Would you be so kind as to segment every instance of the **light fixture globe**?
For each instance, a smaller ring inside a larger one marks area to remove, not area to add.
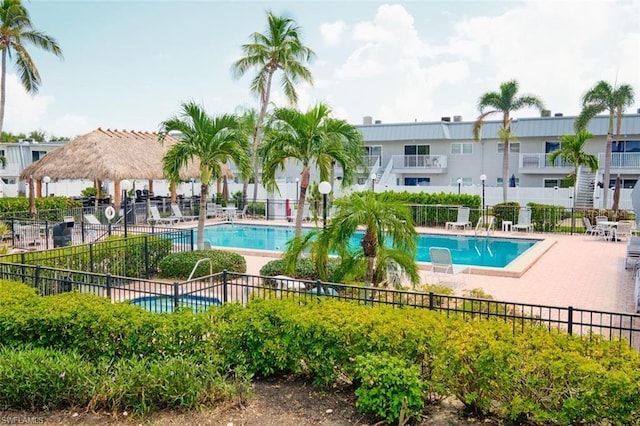
[[[480,176],[480,180],[483,182],[486,181],[487,177],[485,174],[483,174]]]
[[[328,194],[330,193],[332,188],[330,183],[326,181],[321,181],[318,187],[319,192],[324,195]]]
[[[459,186],[462,182],[462,179],[460,178],[459,179],[458,177],[457,182]]]
[[[42,178],[42,182],[46,184],[50,183],[51,182],[51,178],[49,176],[45,176]]]
[[[132,184],[130,180],[125,179],[120,181],[120,186],[122,190],[127,191],[131,189],[132,188]]]

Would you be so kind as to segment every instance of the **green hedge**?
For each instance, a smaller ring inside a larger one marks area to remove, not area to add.
[[[165,278],[186,279],[188,278],[198,260],[206,258],[211,260],[211,263],[207,262],[201,262],[192,277],[208,276],[210,272],[214,273],[219,273],[225,270],[232,272],[246,273],[246,261],[244,257],[236,253],[220,250],[195,250],[197,251],[174,253],[168,255],[161,260],[160,265],[160,276]]]
[[[420,417],[420,399],[455,397],[474,413],[493,416],[503,422],[538,424],[633,424],[640,416],[640,354],[623,342],[600,341],[595,334],[587,340],[548,330],[542,326],[518,325],[515,335],[512,325],[499,320],[470,319],[452,314],[446,316],[429,310],[363,306],[349,302],[320,298],[300,299],[254,300],[246,307],[231,303],[201,314],[184,311],[171,314],[151,314],[138,308],[83,294],[68,294],[41,298],[23,285],[0,280],[0,353],[0,399],[6,408],[22,408],[32,405],[47,407],[83,403],[93,388],[92,404],[99,408],[128,407],[143,412],[164,407],[190,407],[203,401],[203,392],[218,397],[225,389],[217,372],[266,377],[284,373],[303,375],[319,384],[332,386],[345,380],[355,383],[360,408],[392,422],[408,416]],[[30,383],[5,387],[3,383],[29,376],[44,389],[38,400],[30,399]],[[76,365],[69,369],[71,391],[59,393],[59,366]],[[82,362],[96,366],[96,371],[108,371],[108,383],[82,381],[92,370]],[[40,369],[35,360],[50,357],[59,360]],[[56,351],[65,353],[44,355],[36,350]]]
[[[320,279],[315,265],[310,258],[299,258],[296,263],[296,268],[292,278],[308,280],[316,280]],[[286,275],[283,260],[279,259],[275,259],[268,262],[260,269],[260,275],[267,276]],[[331,258],[328,261],[327,266],[329,281],[333,281],[331,278],[338,268],[340,263],[339,259]]]
[[[56,221],[60,220],[59,211],[74,208],[82,208],[82,203],[66,197],[40,197],[35,199],[36,209],[38,212],[38,219],[43,220]],[[0,199],[0,217],[15,218],[32,218],[28,213],[29,207],[29,199],[26,197],[4,197]]]
[[[157,271],[161,260],[172,252],[173,246],[173,240],[160,234],[147,234],[149,235],[131,236],[125,239],[120,236],[112,236],[103,241],[88,245],[65,247],[42,251],[9,254],[0,257],[0,262],[17,263],[77,271],[83,271],[132,277],[144,277],[148,275],[154,275]],[[42,274],[48,274],[44,270]]]

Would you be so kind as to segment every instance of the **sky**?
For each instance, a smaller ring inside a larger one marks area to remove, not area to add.
[[[633,86],[637,101],[626,111],[635,113],[640,107],[640,1],[586,0],[464,1],[460,0],[385,2],[361,1],[202,1],[24,0],[34,27],[56,39],[65,55],[63,60],[32,46],[27,47],[43,79],[38,94],[31,96],[22,89],[12,63],[8,65],[6,111],[4,130],[15,133],[39,130],[50,136],[74,137],[99,128],[158,132],[160,123],[178,113],[183,102],[196,101],[211,115],[237,112],[241,108],[257,108],[259,100],[248,91],[254,71],[237,80],[231,74],[232,63],[242,56],[241,45],[249,42],[251,33],[266,31],[266,11],[294,19],[301,29],[303,43],[316,52],[316,58],[309,66],[315,83],[298,85],[299,108],[305,110],[322,101],[330,106],[335,117],[360,125],[366,115],[385,123],[439,121],[441,117],[459,115],[466,121],[478,117],[477,101],[484,92],[498,91],[501,81],[518,80],[521,94],[537,95],[554,114],[578,115],[582,94],[601,80]],[[277,85],[271,95],[275,105],[288,106]],[[518,118],[538,116],[537,110],[522,110],[513,115]]]

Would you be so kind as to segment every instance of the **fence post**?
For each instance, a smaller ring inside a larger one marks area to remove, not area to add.
[[[81,240],[83,244],[86,240],[86,226],[83,220],[81,223]]]
[[[108,227],[108,236],[111,236],[112,234],[112,225],[110,221],[109,220]]]
[[[49,222],[47,221],[45,221],[45,246],[48,251],[49,247],[49,234],[50,236],[49,229]]]
[[[429,292],[429,307],[428,305],[429,310],[434,310],[434,294],[433,292]]]
[[[194,251],[194,243],[195,245],[194,238],[194,230],[192,227],[190,230],[190,251]]]
[[[179,305],[179,298],[180,294],[179,293],[180,289],[179,284],[177,281],[173,283],[174,295],[174,309],[177,309]]]
[[[322,294],[322,282],[319,280],[316,281],[316,286],[315,291],[316,289],[316,294],[317,296],[321,296]]]
[[[223,304],[226,304],[228,299],[228,272],[225,268],[222,273],[223,283]]]
[[[106,295],[110,300],[111,298],[112,278],[112,277],[110,273],[107,273],[106,276]]]
[[[145,260],[144,258],[145,264],[145,277],[148,279],[150,276],[149,254],[148,239],[148,235],[145,235],[144,240],[144,254]]]
[[[39,287],[40,283],[40,270],[41,266],[40,265],[36,265],[34,272],[34,288],[38,290],[38,292],[39,290],[41,295],[45,295],[42,291],[41,292]]]
[[[21,275],[22,281],[22,283],[25,283],[26,273],[26,271],[25,252],[22,252],[20,258],[21,256],[22,271]]]
[[[570,306],[568,308],[568,334],[571,335],[572,335],[573,322],[573,308],[574,307]]]
[[[94,243],[90,243],[89,245],[90,263],[90,272],[94,273],[95,272],[94,263],[95,265],[94,258]]]
[[[269,198],[267,198],[266,201],[265,205],[266,207],[265,211],[265,215],[267,222],[269,219]]]

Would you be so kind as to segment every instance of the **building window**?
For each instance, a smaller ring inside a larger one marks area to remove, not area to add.
[[[4,184],[8,184],[12,185],[16,184],[16,180],[17,179],[13,178],[2,177],[1,179]]]
[[[45,151],[32,151],[32,162],[35,162],[42,158],[47,152]]]
[[[496,183],[498,187],[501,187],[503,184],[503,179],[500,177],[499,177],[496,179]],[[515,186],[519,186],[519,177],[515,177]]]
[[[550,188],[561,187],[561,179],[544,179],[544,188]]]
[[[365,153],[364,155],[370,159],[367,163],[369,166],[374,166],[376,161],[379,166],[381,164],[382,154],[382,146],[365,146],[364,149]]]
[[[545,144],[545,153],[547,153],[547,154],[557,150],[560,149],[560,142],[556,141],[550,142],[552,141],[546,141]]]
[[[451,146],[451,154],[454,155],[468,155],[473,154],[473,143],[452,143]]]
[[[404,185],[407,186],[430,186],[430,178],[428,177],[405,177],[404,180]]]
[[[634,188],[637,181],[637,179],[622,179],[621,177],[621,188],[628,189],[632,189]],[[612,179],[610,179],[609,189],[610,188],[615,188],[616,177]]]
[[[512,153],[519,153],[520,151],[520,143],[518,142],[510,142],[509,145],[509,152]],[[498,143],[498,153],[504,153],[504,143]]]
[[[457,186],[458,184],[458,179],[462,179],[461,186],[472,186],[473,184],[473,180],[472,178],[464,177],[454,177],[456,178],[451,178],[450,183],[451,186]]]
[[[624,140],[620,141],[612,141],[612,152],[619,152],[617,153],[625,152],[629,153],[630,152],[640,152],[640,140]]]

